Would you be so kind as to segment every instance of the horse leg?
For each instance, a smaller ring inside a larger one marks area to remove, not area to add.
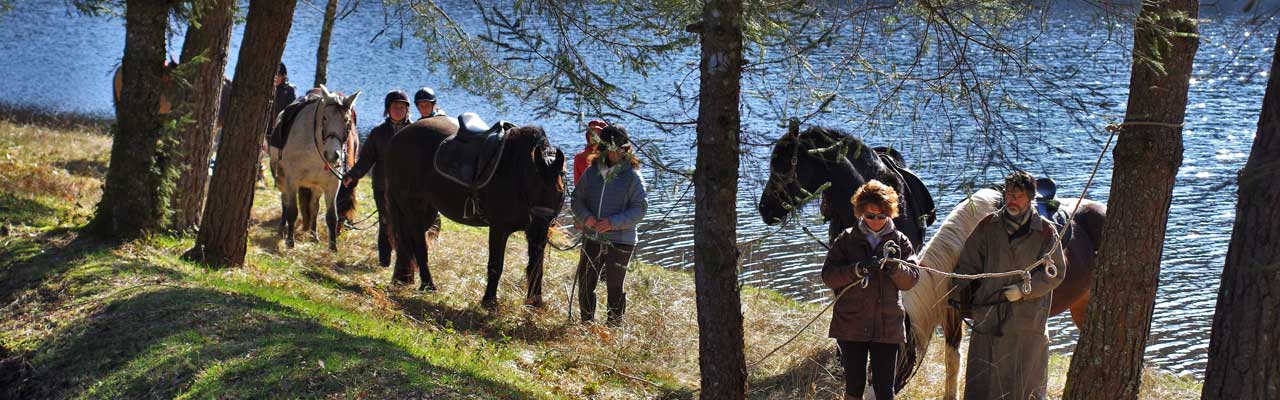
[[[943,332],[945,343],[945,369],[944,400],[957,400],[958,379],[960,363],[959,347],[961,343],[963,334],[963,324],[959,312],[953,307],[945,307],[943,327]]]
[[[295,244],[294,235],[295,229],[295,222],[298,214],[297,195],[297,190],[292,188],[287,187],[282,193],[282,207],[283,213],[282,218],[282,222],[285,239],[286,247],[292,249]]]
[[[301,222],[300,229],[304,234],[311,230],[311,226],[314,222],[315,215],[313,210],[311,208],[312,199],[315,195],[310,188],[302,187],[297,188],[297,203]]]
[[[309,198],[309,204],[305,205],[306,226],[310,241],[315,242],[319,242],[318,229],[318,224],[320,196],[312,189]]]
[[[489,256],[487,268],[487,283],[485,292],[482,302],[482,306],[489,309],[493,309],[497,307],[497,290],[504,266],[505,249],[508,238],[511,232],[501,228],[491,226],[489,230]]]
[[[411,284],[414,278],[412,265],[417,264],[420,271],[427,271],[426,255],[424,251],[420,260],[412,244],[413,232],[419,224],[418,215],[406,205],[401,205],[394,196],[386,196],[388,216],[387,220],[389,224],[388,228],[394,237],[392,245],[395,247],[397,255],[393,272],[393,284]],[[430,277],[428,272],[424,277]]]
[[[436,289],[428,268],[429,252],[426,239],[426,232],[432,221],[438,217],[437,212],[433,209],[428,209],[423,214],[424,218],[418,220],[413,223],[413,230],[411,236],[406,239],[408,243],[411,247],[413,252],[413,256],[418,265],[419,275],[421,280],[420,291],[429,291],[434,292]],[[397,260],[402,256],[398,255]]]
[[[525,305],[541,308],[545,305],[542,299],[542,284],[544,272],[544,261],[545,249],[548,238],[548,226],[535,222],[526,230],[528,253],[528,264],[526,270],[526,279],[527,291]]]
[[[324,195],[326,208],[325,219],[329,241],[329,249],[334,252],[337,252],[337,239],[339,232],[339,226],[337,218],[336,203],[336,187],[335,190],[326,190]]]

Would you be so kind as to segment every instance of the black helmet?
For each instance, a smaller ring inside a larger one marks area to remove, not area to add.
[[[611,125],[602,129],[599,135],[600,141],[607,146],[615,146],[619,148],[630,148],[629,136],[625,128],[619,125]]]
[[[437,100],[434,90],[428,87],[423,87],[416,92],[414,96],[414,103],[427,102],[436,102]]]
[[[401,90],[393,90],[388,92],[385,98],[384,103],[384,115],[389,115],[389,108],[393,102],[402,102],[409,106],[409,102],[407,93]]]
[[[277,74],[287,76],[288,74],[286,65],[282,62],[280,62],[279,65]]]

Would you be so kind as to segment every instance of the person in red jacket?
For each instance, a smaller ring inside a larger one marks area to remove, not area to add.
[[[574,160],[574,177],[573,182],[576,185],[581,175],[592,163],[591,156],[595,155],[595,148],[596,138],[605,127],[610,125],[602,120],[593,120],[588,123],[588,128],[586,134],[586,144],[583,151],[575,155]]]

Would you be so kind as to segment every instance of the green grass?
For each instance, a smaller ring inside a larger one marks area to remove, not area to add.
[[[544,289],[545,309],[524,308],[524,237],[515,234],[506,250],[506,272],[499,288],[500,308],[488,311],[478,305],[485,284],[486,230],[447,223],[431,250],[432,270],[439,292],[425,293],[390,285],[390,270],[376,267],[373,230],[345,231],[336,254],[328,251],[322,224],[318,243],[301,238],[294,249],[285,248],[276,233],[279,196],[260,184],[252,213],[248,265],[230,269],[211,269],[179,259],[192,244],[191,238],[163,236],[111,246],[77,235],[96,201],[110,138],[78,127],[11,123],[0,117],[0,321],[0,398],[690,398],[698,390],[697,331],[692,275],[637,263],[627,279],[629,306],[626,324],[618,328],[573,323],[568,299],[576,253],[548,251]],[[829,317],[823,317],[794,343],[751,372],[751,398],[837,398],[843,387],[832,341],[825,337]],[[742,292],[747,361],[753,362],[784,341],[822,307],[792,301],[774,291],[747,287]],[[1198,395],[1199,383],[1154,372],[1148,375],[1145,398],[1188,398]],[[903,398],[936,398],[941,386],[941,362],[934,345],[931,361]],[[36,174],[23,184],[5,183],[6,167]],[[1065,376],[1066,357],[1054,356],[1051,375]],[[363,184],[361,216],[373,204]],[[1050,382],[1060,394],[1060,380]]]

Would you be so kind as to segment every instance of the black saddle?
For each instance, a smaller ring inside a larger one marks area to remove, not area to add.
[[[284,108],[278,116],[274,116],[273,124],[268,136],[268,144],[272,147],[283,149],[286,145],[289,133],[294,122],[301,110],[311,103],[319,100],[321,96],[313,94],[297,98],[296,100]]]
[[[936,222],[936,210],[933,198],[927,187],[917,175],[903,165],[901,156],[896,150],[891,148],[878,147],[874,149],[882,162],[894,173],[901,177],[906,186],[906,193],[902,197],[906,206],[911,208],[915,215],[922,217],[917,223],[922,230]],[[908,196],[921,201],[915,202],[907,200]]]
[[[505,121],[489,126],[475,113],[462,113],[458,118],[459,126],[458,132],[441,142],[434,156],[434,167],[438,173],[450,180],[471,190],[476,191],[486,186],[499,166],[507,132],[515,125]]]

